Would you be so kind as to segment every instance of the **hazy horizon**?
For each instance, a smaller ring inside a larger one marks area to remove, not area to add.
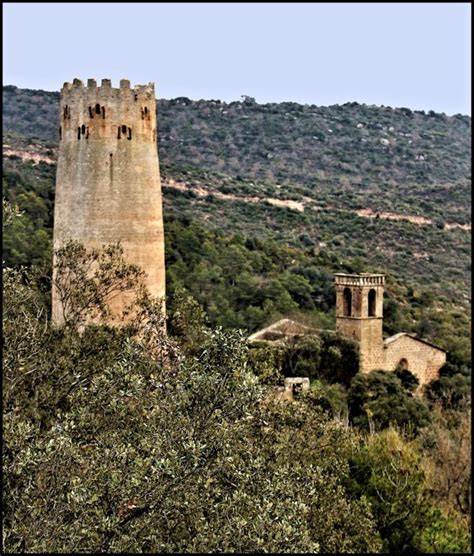
[[[255,98],[258,103],[287,102],[325,106],[355,102],[361,104],[470,115],[471,78],[470,47],[470,3],[391,4],[309,4],[181,3],[125,4],[61,3],[15,4],[3,3],[4,27],[4,85],[58,92],[65,81],[109,78],[116,87],[120,79],[127,78],[134,84],[155,83],[157,97],[235,101],[246,95]]]

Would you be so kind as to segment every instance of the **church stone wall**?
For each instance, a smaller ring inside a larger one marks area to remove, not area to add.
[[[439,377],[439,371],[446,361],[446,352],[431,346],[421,341],[407,335],[402,335],[401,337],[385,345],[385,369],[389,371],[395,370],[402,359],[406,359],[406,368],[416,376],[420,382],[420,387]]]

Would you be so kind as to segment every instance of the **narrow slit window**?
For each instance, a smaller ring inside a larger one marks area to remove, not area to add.
[[[118,131],[117,138],[120,139],[121,137],[121,128],[122,127],[118,126]]]
[[[89,137],[89,126],[87,126],[86,131],[86,139],[90,138]]]
[[[123,134],[126,134],[127,132],[127,127],[126,125],[122,125],[121,129]]]
[[[77,137],[80,141],[81,135],[81,129],[79,126],[77,129]]]
[[[82,134],[85,134],[86,128],[87,127],[83,124],[81,127],[81,130]]]
[[[102,106],[101,111],[102,109],[102,116],[105,120],[105,107]]]
[[[96,114],[99,114],[100,116],[101,110],[100,104],[96,104],[95,109]]]
[[[62,127],[59,127],[59,138],[61,141],[62,137]]]
[[[89,114],[90,118],[93,118],[93,112],[91,107],[89,105],[88,111],[89,109]]]
[[[132,139],[132,132],[131,128],[128,128],[128,135],[127,139],[130,140]]]

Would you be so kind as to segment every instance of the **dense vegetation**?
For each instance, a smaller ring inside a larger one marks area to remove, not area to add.
[[[45,299],[47,286],[38,272],[6,269],[4,279],[4,490],[3,499],[5,552],[266,552],[468,552],[470,503],[470,429],[464,401],[456,406],[427,412],[425,402],[412,397],[413,380],[386,373],[352,378],[348,391],[351,427],[334,412],[345,387],[314,382],[317,387],[300,399],[286,404],[276,401],[264,379],[252,372],[260,364],[240,333],[203,327],[204,313],[189,295],[176,293],[169,323],[174,333],[165,338],[159,304],[147,297],[137,297],[137,316],[128,327],[86,326],[81,335],[76,332],[76,315],[95,310],[88,297],[74,295],[62,329],[51,326]],[[127,269],[119,251],[111,249],[106,256],[115,262],[97,270],[92,278],[97,286],[94,296],[100,310],[105,293],[100,284],[124,286],[116,280],[135,276],[135,268]],[[71,244],[63,250],[61,270],[64,285],[78,273],[78,245]],[[418,428],[403,431],[387,412],[387,402],[393,399],[404,417],[403,404],[412,407],[410,418],[418,420]],[[356,417],[365,411],[372,424],[368,436]],[[80,264],[89,265],[88,254],[82,252]],[[370,397],[371,405],[360,405],[363,397]],[[7,226],[16,217],[7,211]]]
[[[70,301],[64,329],[58,330],[50,322],[52,240],[58,94],[4,87],[4,141],[11,149],[4,161],[4,476],[4,547],[6,551],[175,552],[237,551],[308,552],[470,552],[470,239],[467,230],[446,225],[470,223],[469,117],[349,104],[331,107],[300,106],[293,103],[259,105],[249,98],[233,103],[179,99],[158,101],[160,158],[164,189],[165,239],[167,279],[167,338],[156,303],[140,292],[138,269],[126,268],[118,245],[90,254],[72,243],[59,254],[63,290]],[[409,371],[358,373],[357,345],[334,332],[334,276],[335,272],[385,272],[384,333],[413,332],[449,350],[448,362],[421,397],[413,395],[418,381]],[[130,326],[119,330],[97,325],[74,332],[87,316],[104,314],[111,285],[117,288],[138,287],[137,318]],[[324,329],[317,337],[306,337],[275,348],[264,344],[247,345],[244,336],[284,316]],[[311,391],[287,404],[275,400],[272,388],[288,376],[310,376]],[[361,208],[423,216],[432,220],[426,224],[362,217],[353,211]],[[304,212],[270,205],[266,198],[305,202]],[[98,264],[98,272],[91,280],[80,271],[91,256]],[[68,295],[72,275],[83,287]],[[186,187],[172,188],[172,180]]]

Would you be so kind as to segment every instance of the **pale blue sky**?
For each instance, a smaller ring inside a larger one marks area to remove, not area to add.
[[[320,105],[340,104],[348,101],[442,112],[470,114],[471,47],[470,4],[466,3],[238,3],[7,3],[3,4],[4,83],[26,88],[58,91],[64,82],[76,78],[110,78],[116,87],[121,78],[129,78],[133,85],[155,81],[157,98],[185,96],[195,99],[239,100],[241,95],[254,96],[259,103],[290,101]]]

